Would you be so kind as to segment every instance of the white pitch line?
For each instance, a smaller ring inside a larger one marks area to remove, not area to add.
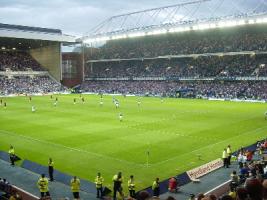
[[[190,154],[200,150],[205,149],[218,144],[225,142],[229,140],[233,140],[231,139],[235,138],[251,133],[261,130],[267,127],[267,126],[266,126],[250,131],[248,131],[236,136],[228,138],[228,139],[220,141],[216,143],[211,144],[189,152],[187,152],[183,154],[178,155],[168,159],[152,164],[150,165],[155,166],[156,166],[170,161],[188,154]]]
[[[62,148],[68,149],[72,151],[75,151],[90,154],[94,156],[108,159],[113,160],[124,163],[132,165],[135,165],[140,167],[144,167],[146,165],[144,164],[139,164],[132,162],[131,162],[124,160],[119,159],[112,157],[97,153],[84,150],[71,147],[56,143],[50,142],[43,140],[38,139],[27,136],[21,135],[14,132],[4,130],[0,130],[0,134],[11,135],[15,136],[29,140],[34,141],[41,143],[47,144],[52,146],[56,146]]]

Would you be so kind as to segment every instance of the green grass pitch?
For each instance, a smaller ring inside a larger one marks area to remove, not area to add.
[[[154,178],[158,177],[162,180],[217,158],[221,156],[223,148],[231,144],[234,150],[242,146],[248,145],[266,137],[267,129],[267,121],[263,118],[267,107],[266,104],[254,103],[220,102],[215,101],[165,98],[163,102],[158,98],[141,98],[141,107],[137,105],[137,97],[126,97],[118,96],[120,103],[120,108],[116,109],[110,96],[104,96],[104,106],[100,107],[100,97],[96,95],[83,95],[86,103],[82,105],[79,95],[58,95],[59,102],[56,108],[52,105],[54,101],[48,96],[33,97],[30,103],[27,97],[3,98],[7,103],[7,108],[0,107],[0,149],[7,151],[10,144],[14,145],[17,155],[47,166],[48,158],[52,157],[55,163],[55,169],[93,181],[97,172],[101,172],[105,179],[105,186],[111,186],[112,178],[118,171],[122,171],[125,180],[124,185],[125,191],[127,179],[131,174],[135,175],[138,190],[151,185]],[[33,114],[31,110],[31,104],[35,105],[37,111]],[[119,112],[123,113],[123,122],[119,121]],[[149,151],[149,163],[147,166],[147,151]],[[77,99],[76,105],[73,104],[73,98]],[[198,160],[198,154],[202,155],[202,159]]]

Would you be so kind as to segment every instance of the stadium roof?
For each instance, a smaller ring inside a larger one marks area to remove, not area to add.
[[[18,30],[25,31],[35,32],[39,32],[55,34],[62,34],[62,31],[58,29],[43,28],[37,27],[31,27],[27,26],[17,25],[6,24],[0,23],[0,29]]]
[[[39,48],[49,46],[54,44],[57,43],[56,41],[40,40],[27,39],[17,38],[4,38],[0,37],[0,46],[1,50],[21,50],[25,51],[26,50]]]
[[[74,43],[76,39],[72,36],[62,34],[62,31],[58,29],[45,28],[37,27],[31,27],[27,26],[17,25],[6,24],[0,23],[0,38],[13,38],[26,39],[43,40],[48,41],[63,42],[67,42]]]
[[[114,16],[106,20],[97,26],[84,36],[81,40],[85,42],[99,41],[103,41],[131,37],[158,34],[169,32],[179,32],[195,29],[204,29],[247,24],[248,23],[267,23],[267,0],[192,0],[174,5],[140,11]],[[202,27],[195,27],[200,25]]]

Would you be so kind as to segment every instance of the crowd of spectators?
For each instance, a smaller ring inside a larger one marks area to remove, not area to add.
[[[22,199],[18,193],[12,189],[12,185],[4,178],[0,178],[0,199],[3,200],[20,200]]]
[[[231,30],[220,31],[222,30],[214,30],[202,32],[196,32],[176,33],[151,36],[127,39],[108,41],[106,44],[99,48],[90,50],[86,55],[87,59],[94,59],[135,58],[154,57],[168,55],[197,54],[223,52],[257,51],[267,51],[267,31],[262,27],[253,27],[244,29],[236,27]]]
[[[211,81],[200,81],[196,82],[178,81],[180,82],[174,81],[85,81],[81,87],[82,90],[87,92],[102,93],[113,93],[151,95],[177,96],[178,93],[179,97],[204,98],[217,98],[236,99],[234,98],[242,99],[267,100],[267,81],[227,81],[223,82]]]
[[[2,199],[7,198],[5,199],[9,198],[9,197],[11,193],[11,186],[9,182],[4,178],[0,178],[0,194],[1,192],[0,199],[4,198]]]
[[[43,70],[40,64],[27,53],[26,52],[14,51],[1,51],[0,49],[0,71],[6,71],[6,69],[9,69],[13,71],[26,71],[30,69],[34,71],[41,71]]]
[[[93,63],[92,67],[85,67],[85,76],[92,78],[98,77],[102,78],[135,77],[219,77],[248,76],[267,76],[267,60],[266,56],[237,55],[235,56],[213,56],[193,58],[167,59],[158,59],[139,61],[104,62]]]
[[[42,93],[57,92],[62,91],[63,88],[62,88],[61,84],[51,79],[50,77],[46,76],[39,76],[31,78],[32,77],[15,77],[11,78],[1,77],[0,75],[0,83],[1,81],[0,90],[0,94],[8,95],[9,94],[31,93]]]
[[[230,189],[229,194],[225,195],[220,199],[225,200],[236,200],[234,199],[243,200],[262,200],[267,198],[267,165],[263,155],[263,151],[266,150],[267,144],[267,140],[262,142],[258,142],[257,149],[256,153],[254,151],[248,150],[240,149],[237,155],[237,160],[239,164],[239,171],[235,170],[230,174],[231,180],[229,185]],[[253,159],[254,153],[258,155],[258,159]]]

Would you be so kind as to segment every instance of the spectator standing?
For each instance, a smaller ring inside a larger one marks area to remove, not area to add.
[[[177,192],[178,190],[178,183],[176,178],[174,177],[172,177],[169,181],[169,183],[168,188],[169,192]]]
[[[236,188],[239,184],[239,176],[238,176],[236,171],[235,170],[231,173],[230,177],[231,175],[231,179],[230,188],[232,188],[236,189]]]

